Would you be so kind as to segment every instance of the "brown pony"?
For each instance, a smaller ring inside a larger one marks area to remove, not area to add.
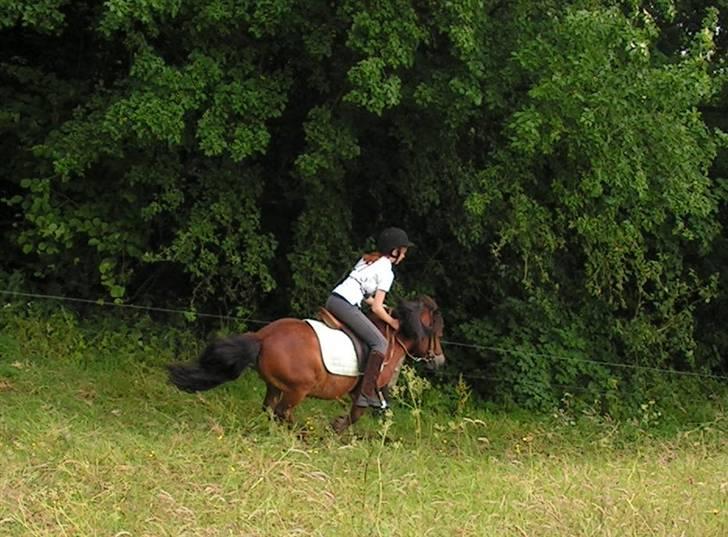
[[[331,424],[338,433],[360,418],[366,409],[354,406],[359,386],[359,377],[342,376],[329,373],[324,366],[318,340],[312,328],[305,321],[284,317],[271,323],[258,331],[222,338],[208,345],[195,364],[173,364],[168,367],[171,382],[181,390],[192,392],[207,390],[237,378],[247,367],[255,367],[268,388],[263,405],[264,409],[272,409],[276,417],[287,422],[292,421],[292,410],[307,396],[323,399],[337,399],[348,393],[352,395],[352,406],[348,415],[338,417]],[[388,384],[406,356],[425,361],[429,367],[440,367],[445,361],[440,342],[443,330],[443,319],[435,301],[425,296],[416,300],[404,301],[395,309],[393,316],[400,320],[400,330],[395,333],[387,325],[373,318],[378,327],[387,336],[390,343],[384,367],[378,381],[380,388]]]

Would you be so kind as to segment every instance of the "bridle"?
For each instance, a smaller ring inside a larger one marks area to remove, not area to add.
[[[434,328],[434,318],[437,310],[431,310],[433,321],[433,327],[429,328],[430,332],[427,353],[423,356],[417,356],[411,353],[402,340],[395,334],[392,335],[395,341],[404,351],[407,357],[416,362],[434,363],[438,355],[434,351],[436,344],[436,334]]]

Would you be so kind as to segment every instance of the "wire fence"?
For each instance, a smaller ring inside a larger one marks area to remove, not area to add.
[[[636,370],[690,377],[715,380],[728,381],[728,376],[661,368],[657,367],[598,360],[531,351],[446,340],[441,341],[446,346],[468,348],[473,350],[552,359],[556,360]],[[103,307],[112,307],[143,311],[148,311],[222,320],[237,321],[258,325],[265,325],[272,321],[239,316],[207,313],[181,309],[114,302],[109,302],[102,299],[97,300],[66,296],[23,292],[10,290],[0,290],[0,294],[29,299],[52,300],[73,303],[78,303]],[[484,375],[472,375],[462,374],[463,378],[474,380],[507,380],[501,378]],[[553,385],[557,387],[585,389],[585,387],[562,385]]]

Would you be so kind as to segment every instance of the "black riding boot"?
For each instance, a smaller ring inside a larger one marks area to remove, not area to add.
[[[360,394],[356,402],[356,406],[363,407],[372,407],[382,409],[386,408],[386,401],[379,395],[377,387],[377,381],[384,359],[384,355],[377,351],[372,351],[369,355],[361,384]]]

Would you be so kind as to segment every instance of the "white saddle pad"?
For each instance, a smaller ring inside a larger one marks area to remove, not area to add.
[[[325,368],[331,373],[339,375],[350,376],[358,376],[359,373],[356,354],[354,346],[351,340],[343,331],[331,329],[323,323],[319,321],[310,319],[305,320],[314,330],[318,338]]]

